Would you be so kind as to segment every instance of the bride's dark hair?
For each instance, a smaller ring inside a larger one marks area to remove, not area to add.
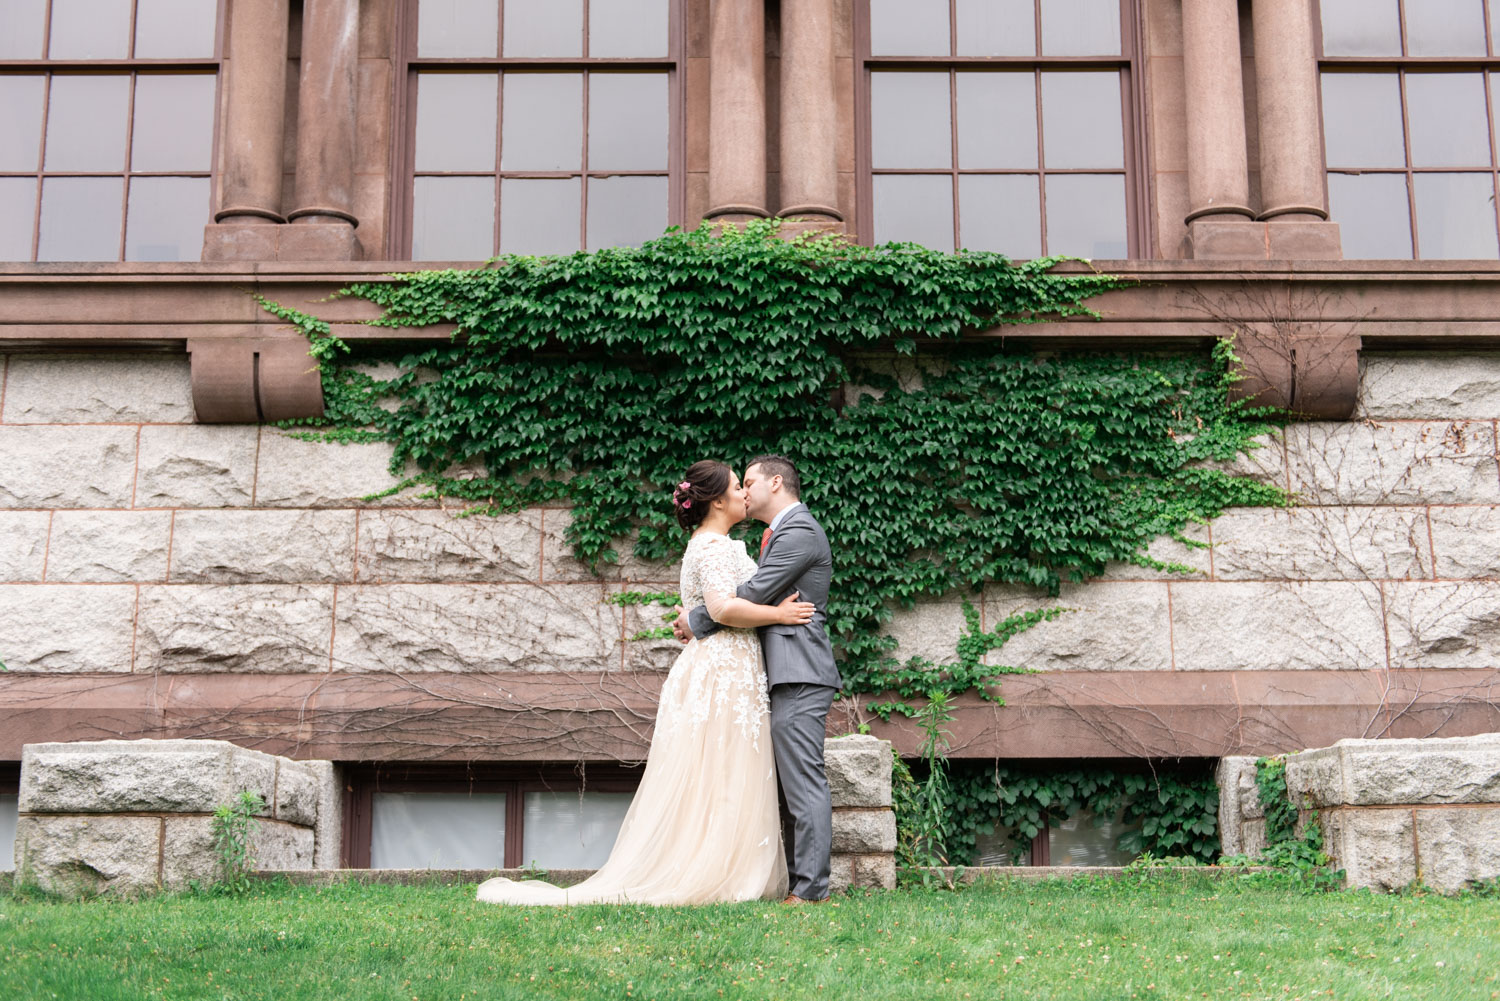
[[[673,504],[678,523],[689,531],[699,525],[707,515],[710,503],[726,493],[731,483],[731,470],[729,466],[716,460],[701,460],[689,467],[683,479],[673,491]]]

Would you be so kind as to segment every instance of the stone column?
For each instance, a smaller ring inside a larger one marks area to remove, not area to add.
[[[1270,250],[1272,257],[1339,259],[1341,255],[1337,226],[1323,222],[1328,219],[1325,193],[1323,145],[1319,120],[1319,104],[1314,33],[1314,6],[1311,0],[1255,0],[1252,11],[1255,46],[1260,155],[1261,211],[1259,219],[1278,223],[1268,234],[1270,244],[1285,244],[1285,251]]]
[[[780,115],[780,217],[802,217],[815,226],[840,222],[843,218],[837,207],[836,105],[833,46],[833,0],[781,0]]]
[[[825,740],[824,756],[833,809],[830,884],[834,892],[852,887],[895,888],[896,821],[892,806],[892,751],[890,742],[867,735],[851,735]]]
[[[276,255],[276,224],[282,223],[282,164],[288,25],[288,0],[240,0],[230,8],[226,90],[226,125],[223,131],[224,153],[220,208],[205,233],[204,260],[241,260],[274,259]]]
[[[304,11],[298,111],[295,209],[287,214],[296,229],[283,235],[280,258],[284,260],[349,260],[358,257],[358,245],[353,232],[359,221],[353,213],[359,7],[358,0],[307,0]]]
[[[1201,219],[1253,219],[1255,213],[1249,208],[1248,175],[1238,12],[1236,0],[1193,0],[1182,5],[1186,102],[1189,203],[1188,224]]]
[[[710,33],[709,209],[706,218],[741,219],[766,216],[766,116],[763,0],[713,0]]]

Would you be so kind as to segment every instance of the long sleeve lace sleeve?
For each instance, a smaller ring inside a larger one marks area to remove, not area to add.
[[[726,538],[704,548],[700,569],[705,605],[710,616],[718,622],[725,604],[736,596],[736,588],[744,581],[743,565],[746,561],[743,556],[742,544]]]

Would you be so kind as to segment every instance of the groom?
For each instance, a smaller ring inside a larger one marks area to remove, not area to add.
[[[759,567],[753,577],[737,589],[737,596],[758,604],[775,605],[794,591],[817,607],[811,621],[804,625],[773,625],[760,628],[771,702],[770,728],[782,803],[789,874],[789,903],[818,902],[828,898],[831,842],[831,797],[824,769],[823,749],[828,711],[841,683],[824,623],[832,568],[830,547],[823,529],[799,500],[800,480],[790,459],[768,454],[751,460],[743,479],[748,516],[769,524],[762,537]],[[719,628],[701,604],[674,622],[675,635],[684,643],[710,634]]]

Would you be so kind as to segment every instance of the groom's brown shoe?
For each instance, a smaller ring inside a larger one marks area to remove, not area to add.
[[[781,903],[789,905],[814,904],[821,904],[827,902],[827,898],[816,900],[812,900],[800,897],[794,894],[789,894]]]

